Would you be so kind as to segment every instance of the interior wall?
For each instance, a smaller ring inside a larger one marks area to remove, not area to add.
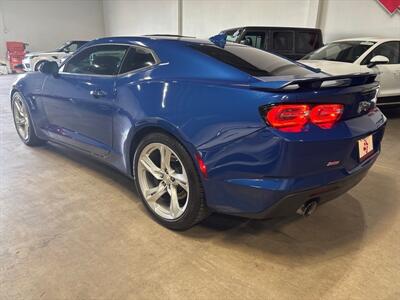
[[[223,29],[246,25],[264,25],[308,27],[318,27],[322,29],[325,42],[340,38],[362,36],[400,37],[400,11],[396,12],[392,16],[375,0],[238,0],[182,0],[183,6],[182,16],[183,34],[191,36],[208,37],[217,33]],[[129,0],[104,0],[104,6],[105,30],[107,35],[138,35],[150,33],[163,33],[178,34],[178,0]]]
[[[202,37],[209,37],[217,33],[221,30],[246,25],[256,25],[287,26],[305,27],[308,26],[308,20],[310,4],[313,0],[272,0],[266,1],[252,0],[242,1],[220,0],[216,1],[212,0],[194,1],[183,0],[183,35]]]
[[[30,44],[28,50],[33,51],[54,49],[66,40],[75,39],[92,39],[104,35],[137,35],[159,33],[178,34],[178,14],[179,0],[60,0],[56,1],[38,0],[0,0],[0,58],[5,58],[5,41],[10,40],[24,41]],[[400,12],[391,15],[375,0],[249,0],[245,1],[219,0],[182,0],[182,34],[191,36],[208,37],[226,28],[247,25],[273,25],[278,26],[321,27],[325,41],[348,37],[365,36],[400,37]]]
[[[0,0],[0,58],[4,58],[6,54],[6,50],[5,41],[20,41],[29,43],[28,50],[32,51],[51,50],[56,48],[66,41],[74,39],[79,40],[93,39],[104,35],[104,27],[102,1],[98,0],[60,0],[56,1],[36,0]]]
[[[349,0],[345,1],[335,0],[322,0],[321,22],[320,26],[323,32],[325,41],[331,41],[336,39],[358,37],[393,37],[400,38],[400,10],[391,15],[385,10],[383,6],[379,4],[377,0]]]
[[[177,34],[178,30],[178,0],[103,0],[105,31],[106,35],[120,36],[125,35],[139,35],[160,33],[167,34]]]

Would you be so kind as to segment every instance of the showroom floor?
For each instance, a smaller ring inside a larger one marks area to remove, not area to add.
[[[181,233],[167,230],[151,220],[139,200],[130,180],[111,169],[98,163],[87,157],[52,145],[40,148],[29,148],[21,143],[14,129],[9,105],[8,90],[16,76],[0,76],[0,159],[1,163],[0,208],[0,299],[79,299],[198,298],[219,299],[223,298],[336,299],[400,299],[400,110],[387,112],[389,119],[381,156],[366,178],[350,192],[318,209],[312,217],[281,221],[255,221],[223,216],[213,216],[191,230]]]

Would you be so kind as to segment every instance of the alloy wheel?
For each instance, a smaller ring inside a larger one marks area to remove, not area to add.
[[[178,219],[185,211],[188,205],[189,193],[189,186],[188,177],[184,165],[176,153],[170,148],[164,144],[160,143],[150,143],[141,152],[138,161],[138,175],[139,186],[146,202],[151,209],[159,216],[165,219],[172,220]]]
[[[13,98],[13,112],[14,120],[18,133],[23,140],[26,141],[29,139],[29,116],[27,110],[23,101],[21,97],[17,94],[15,94]]]

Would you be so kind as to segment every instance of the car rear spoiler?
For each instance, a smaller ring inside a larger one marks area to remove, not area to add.
[[[250,84],[251,89],[266,91],[282,92],[286,92],[304,90],[311,90],[328,88],[341,87],[354,86],[368,84],[374,82],[377,75],[369,73],[357,73],[353,74],[334,76],[319,77],[309,78],[305,78],[290,80],[266,81],[260,81]]]

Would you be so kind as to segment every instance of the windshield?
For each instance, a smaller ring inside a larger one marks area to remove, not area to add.
[[[274,76],[297,75],[304,75],[312,73],[312,72],[288,60],[267,52],[255,48],[227,42],[224,48],[220,48],[216,46],[203,44],[193,45],[191,47],[202,53],[211,57],[221,62],[234,67],[253,76]]]
[[[87,42],[83,41],[74,41],[72,42],[68,42],[64,43],[61,47],[55,50],[55,52],[65,52],[69,53],[70,52],[74,52],[79,48]]]
[[[62,46],[58,48],[55,48],[57,49],[53,51],[55,52],[61,52],[62,51],[64,47],[68,46],[70,43],[71,42],[64,42],[66,43],[62,44]]]
[[[327,45],[309,54],[302,59],[306,60],[323,60],[353,63],[372,46],[376,43],[375,42],[365,41],[345,41],[341,42],[335,42]]]

